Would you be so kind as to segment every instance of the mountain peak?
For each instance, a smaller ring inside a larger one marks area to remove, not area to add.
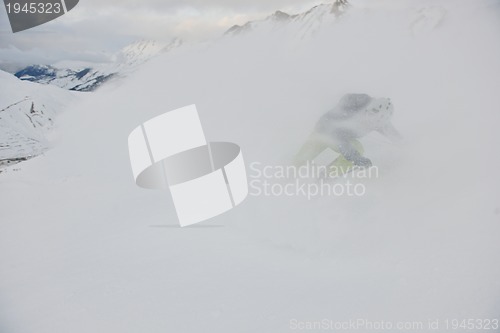
[[[270,19],[272,19],[276,21],[285,21],[289,20],[295,16],[293,16],[291,15],[282,11],[278,10],[275,13],[270,16]]]

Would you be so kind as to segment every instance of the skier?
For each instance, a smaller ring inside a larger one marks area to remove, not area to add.
[[[363,155],[364,149],[358,139],[373,131],[377,131],[393,141],[399,140],[401,136],[390,122],[394,109],[390,98],[374,98],[366,94],[345,94],[334,108],[322,116],[316,124],[314,130],[296,156],[295,164],[301,166],[313,160],[326,149],[330,148],[341,155],[329,165],[330,170],[345,173],[355,166],[362,167],[371,167],[372,161]]]

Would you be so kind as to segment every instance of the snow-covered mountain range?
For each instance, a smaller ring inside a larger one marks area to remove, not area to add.
[[[79,91],[93,91],[109,80],[118,77],[125,76],[142,64],[158,55],[169,51],[182,45],[182,41],[177,38],[168,43],[151,40],[141,40],[125,47],[112,57],[113,62],[101,64],[66,62],[58,64],[47,65],[35,64],[22,69],[16,72],[15,76],[22,80],[45,84],[51,84],[65,89]],[[350,4],[345,0],[337,0],[332,3],[319,5],[303,13],[290,15],[282,11],[278,11],[263,20],[246,22],[243,26],[236,25],[227,30],[224,35],[229,36],[234,36],[250,32],[266,34],[271,31],[294,31],[294,37],[301,39],[314,34],[322,25],[333,22],[347,10]]]
[[[293,33],[296,38],[304,38],[313,34],[323,25],[326,23],[335,21],[339,17],[348,9],[349,5],[346,0],[337,0],[332,3],[318,5],[303,13],[291,15],[279,10],[262,20],[248,22],[243,25],[234,25],[224,33],[229,36],[252,32],[256,33],[260,32],[265,33],[278,30],[285,30],[289,33]]]
[[[112,57],[113,61],[109,63],[101,64],[72,64],[67,62],[60,65],[67,67],[62,67],[58,65],[35,65],[29,66],[15,73],[15,75],[22,80],[45,84],[51,84],[65,89],[79,91],[93,91],[109,80],[113,78],[124,76],[138,68],[142,64],[158,55],[169,51],[183,44],[180,39],[174,39],[173,41],[166,43],[150,40],[141,40],[125,47]]]

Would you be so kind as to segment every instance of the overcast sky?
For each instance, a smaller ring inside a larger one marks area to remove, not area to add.
[[[104,52],[112,52],[135,40],[146,38],[167,41],[176,36],[188,41],[205,40],[219,35],[234,24],[242,24],[249,20],[261,19],[279,9],[291,13],[297,13],[308,9],[317,4],[331,0],[305,0],[81,0],[73,10],[51,22],[16,34],[12,34],[4,8],[0,8],[0,67],[6,68],[35,63],[51,63],[61,60],[76,60],[99,61],[105,59]]]

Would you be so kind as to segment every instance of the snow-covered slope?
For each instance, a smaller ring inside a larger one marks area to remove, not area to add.
[[[181,45],[182,42],[178,39],[174,39],[171,43],[166,43],[150,40],[142,40],[127,46],[113,56],[113,60],[111,63],[94,65],[84,64],[77,64],[71,67],[60,67],[57,65],[35,65],[29,66],[15,73],[17,77],[23,80],[45,84],[51,84],[66,89],[78,91],[93,91],[109,80],[113,78],[125,76],[137,69],[137,67],[159,54],[166,52]]]
[[[0,308],[2,331],[11,333],[150,332],[290,332],[292,320],[345,322],[356,320],[423,323],[423,328],[406,331],[444,332],[444,319],[498,318],[500,287],[500,241],[500,189],[498,148],[500,115],[497,89],[500,85],[499,5],[492,1],[431,1],[355,1],[338,24],[322,26],[314,36],[299,43],[268,34],[265,38],[225,38],[208,47],[162,55],[148,62],[117,88],[103,87],[61,117],[62,143],[42,156],[23,163],[21,172],[0,174]],[[136,188],[129,165],[127,138],[131,130],[151,117],[196,102],[208,140],[238,142],[252,177],[251,164],[288,165],[319,117],[349,91],[390,97],[395,105],[394,123],[405,138],[403,146],[394,146],[376,134],[362,139],[368,157],[380,168],[379,178],[367,180],[364,197],[328,196],[316,198],[250,196],[241,206],[202,225],[180,230],[169,193]],[[412,28],[421,6],[443,6],[447,15],[440,25],[416,36]],[[440,330],[428,329],[428,320],[440,320]],[[361,326],[356,332],[375,332]]]
[[[33,83],[20,81],[11,74],[0,71],[0,112],[0,167],[30,158],[40,154],[50,146],[48,136],[54,124],[55,117],[60,113],[71,103],[77,99],[76,93],[67,91],[56,87],[41,86]]]

